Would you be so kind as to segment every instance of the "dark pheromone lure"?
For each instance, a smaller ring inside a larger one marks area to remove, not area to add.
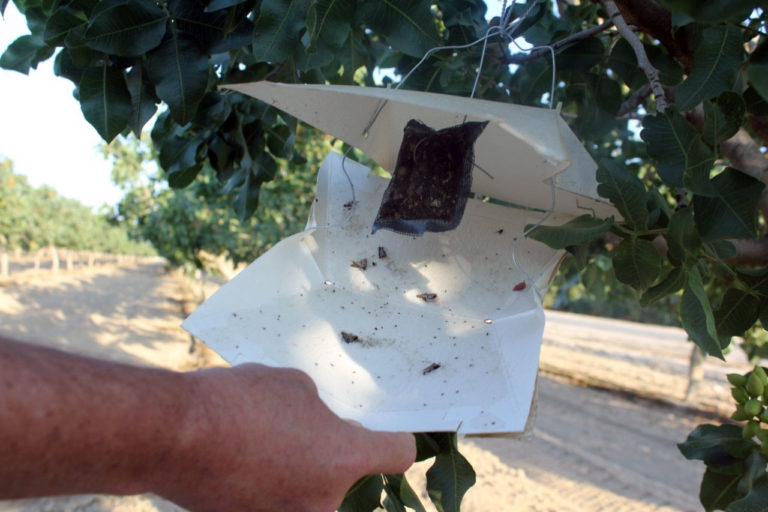
[[[422,235],[425,231],[440,232],[455,229],[460,223],[471,188],[474,144],[488,122],[469,122],[439,130],[435,130],[416,120],[410,120],[406,125],[393,177],[384,194],[372,232],[382,228],[409,235]]]

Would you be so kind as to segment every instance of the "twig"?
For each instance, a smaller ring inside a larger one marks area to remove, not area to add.
[[[635,111],[640,104],[644,102],[646,98],[650,95],[651,89],[649,84],[643,84],[626,99],[621,105],[617,113],[617,116],[623,116]]]
[[[619,32],[631,46],[636,56],[638,62],[638,66],[645,74],[649,81],[650,87],[653,92],[656,105],[658,112],[662,112],[666,109],[667,103],[665,93],[661,83],[659,71],[651,64],[642,43],[638,37],[627,24],[616,5],[612,0],[600,0],[603,6]]]
[[[284,60],[275,67],[263,77],[260,79],[263,81],[268,81],[282,71],[285,66],[288,62],[288,60]]]
[[[579,40],[587,38],[608,28],[614,24],[610,20],[601,24],[571,35],[564,38],[550,45],[555,50]],[[506,64],[520,64],[549,54],[550,51],[547,47],[530,53],[519,53],[506,58]]]

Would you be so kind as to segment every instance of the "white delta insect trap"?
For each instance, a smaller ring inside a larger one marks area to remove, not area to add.
[[[538,222],[555,205],[549,220],[557,225],[590,211],[606,216],[614,213],[611,206],[597,199],[595,175],[596,165],[556,111],[438,94],[352,86],[294,85],[260,82],[226,87],[262,100],[364,151],[391,173],[394,168],[405,125],[414,118],[437,130],[467,121],[490,121],[474,146],[475,163],[472,192],[521,207],[517,209],[469,198],[461,223],[455,230],[416,237],[385,230],[370,231],[389,180],[370,174],[369,169],[331,151],[319,171],[315,201],[306,230],[281,241],[213,295],[184,322],[183,326],[232,364],[254,362],[303,370],[316,382],[321,398],[338,416],[353,419],[372,429],[410,432],[455,431],[464,434],[512,434],[524,432],[533,400],[544,321],[540,295],[546,289],[564,253],[522,236],[526,225]]]

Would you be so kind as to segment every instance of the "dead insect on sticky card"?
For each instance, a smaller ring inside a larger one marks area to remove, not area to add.
[[[381,259],[387,258],[387,253],[384,247],[380,246],[378,248],[378,257]]]
[[[523,281],[514,286],[513,290],[516,291],[521,291],[525,289],[526,288],[526,284],[525,281]]]
[[[426,302],[432,302],[437,300],[437,293],[426,292],[425,293],[421,293],[416,296],[416,297],[421,299]]]
[[[368,262],[367,258],[363,258],[363,259],[351,262],[350,266],[354,268],[357,268],[364,271],[366,270],[368,266]]]
[[[341,331],[341,335],[344,342],[349,344],[350,343],[359,342],[360,340],[359,336],[354,334],[343,331]]]
[[[438,363],[434,362],[422,370],[422,374],[425,375],[434,371],[440,368],[442,366]]]

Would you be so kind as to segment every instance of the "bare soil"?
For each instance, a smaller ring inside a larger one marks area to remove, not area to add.
[[[682,459],[676,447],[698,423],[719,421],[731,408],[724,376],[728,371],[743,371],[746,365],[739,353],[729,355],[730,363],[705,362],[705,379],[692,399],[685,401],[690,344],[681,330],[550,312],[543,345],[535,426],[521,439],[463,439],[459,447],[478,472],[477,484],[467,494],[462,509],[469,512],[512,511],[701,511],[697,496],[703,465]],[[132,364],[158,366],[186,371],[224,362],[178,327],[197,295],[179,279],[168,275],[160,262],[43,276],[0,285],[0,333],[27,341]],[[121,511],[180,511],[179,507],[152,495],[124,497],[89,495],[0,502],[1,511]],[[424,474],[430,463],[416,464],[407,475],[427,503]]]

